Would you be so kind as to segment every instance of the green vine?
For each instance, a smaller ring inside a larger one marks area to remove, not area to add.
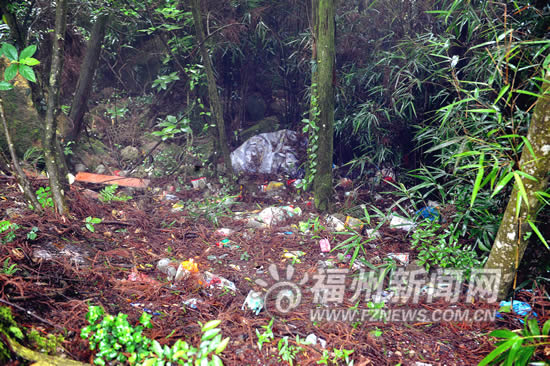
[[[297,187],[307,191],[312,185],[317,169],[317,158],[319,133],[319,127],[317,123],[319,119],[320,112],[317,94],[317,84],[312,84],[311,91],[311,95],[310,118],[305,118],[301,120],[305,124],[302,129],[303,133],[308,133],[308,143],[307,154],[308,160],[306,163],[306,171],[302,183]]]

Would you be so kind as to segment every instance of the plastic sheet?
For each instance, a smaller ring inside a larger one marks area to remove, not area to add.
[[[301,145],[300,136],[294,131],[284,129],[276,132],[259,134],[250,138],[234,151],[231,154],[231,161],[234,172],[273,174],[287,173],[292,177],[301,177],[301,173],[299,168],[300,164],[295,154],[298,148]]]

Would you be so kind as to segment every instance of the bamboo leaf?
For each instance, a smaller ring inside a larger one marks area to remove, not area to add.
[[[513,176],[513,172],[510,172],[504,176],[497,184],[495,189],[492,194],[491,197],[493,197],[497,194],[506,186]]]
[[[550,247],[548,243],[542,234],[536,226],[531,220],[527,220],[528,223],[533,231],[541,241],[546,247],[546,248],[550,250]]]
[[[484,154],[482,153],[480,157],[478,170],[477,175],[475,180],[470,203],[470,208],[473,207],[476,197],[478,192],[481,187],[481,183],[484,175],[484,165],[483,167],[484,159]]]
[[[529,210],[529,205],[527,193],[525,187],[518,171],[516,171],[513,173],[515,181],[517,185],[519,193],[525,202],[526,205]]]

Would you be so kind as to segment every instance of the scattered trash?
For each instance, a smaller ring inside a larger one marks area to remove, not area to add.
[[[283,257],[287,259],[291,259],[293,262],[294,263],[299,263],[301,262],[300,258],[306,254],[305,252],[301,251],[287,251],[285,248],[284,252]]]
[[[429,207],[424,207],[417,211],[416,212],[415,214],[423,218],[424,219],[429,219],[430,221],[439,220],[440,216],[440,214],[437,208],[428,206]]]
[[[322,253],[330,252],[331,248],[331,246],[329,240],[326,238],[324,238],[319,241],[320,248]]]
[[[509,301],[501,301],[499,304],[500,308],[496,313],[496,317],[501,319],[503,318],[502,313],[510,313],[508,312],[514,313],[522,317],[531,314],[535,317],[538,317],[537,313],[533,311],[531,306],[527,303],[520,301],[514,300],[513,302]],[[519,319],[521,323],[524,323],[523,319]]]
[[[177,270],[176,274],[174,278],[175,281],[178,281],[187,279],[190,275],[194,273],[198,273],[198,265],[194,262],[193,258],[188,260],[180,263]]]
[[[284,189],[284,183],[280,182],[272,181],[267,184],[262,185],[260,186],[260,190],[263,192],[275,191],[279,190]]]
[[[210,286],[222,289],[226,288],[234,292],[238,291],[234,283],[220,276],[215,275],[210,272],[206,271],[203,275],[204,281],[205,279],[206,286]]]
[[[415,223],[411,221],[408,219],[394,215],[392,215],[390,223],[390,228],[403,229],[401,230],[409,231],[415,228]]]
[[[380,238],[380,233],[375,229],[366,229],[364,232],[365,235],[370,238]]]
[[[325,220],[327,227],[327,229],[333,231],[337,232],[341,232],[345,231],[346,226],[344,222],[334,215],[328,215]]]
[[[193,189],[198,190],[202,190],[206,188],[207,182],[206,178],[204,177],[200,177],[202,178],[199,178],[191,180],[191,182]]]
[[[301,179],[289,179],[286,184],[288,185],[286,186],[291,186],[295,188],[297,188],[302,184],[303,180]]]
[[[237,271],[241,271],[241,269],[240,265],[230,264],[229,263],[229,267]]]
[[[193,298],[183,301],[183,305],[184,305],[191,308],[196,310],[197,309],[197,305],[198,303],[202,303],[202,300],[196,298]]]
[[[258,215],[259,220],[268,226],[272,226],[277,224],[285,220],[290,217],[296,216],[300,216],[302,212],[299,207],[287,206],[283,206],[281,207],[268,207],[261,211]]]
[[[138,308],[140,308],[145,312],[150,314],[154,316],[158,316],[162,314],[159,312],[154,311],[148,308],[144,307],[144,304],[140,303],[130,303],[130,306]]]
[[[235,230],[228,228],[221,228],[217,230],[216,229],[215,234],[222,236],[229,236],[236,232],[235,231]]]
[[[230,240],[228,239],[224,239],[220,241],[215,244],[219,247],[226,246],[224,247],[229,247]]]
[[[173,194],[169,194],[164,191],[161,197],[161,200],[166,201],[177,201],[178,199],[178,197],[177,196]]]
[[[182,211],[184,208],[185,207],[183,203],[179,202],[178,202],[174,204],[173,203],[171,212],[173,213]]]
[[[347,178],[343,177],[345,178],[340,178],[335,188],[337,187],[341,187],[345,190],[348,191],[352,189],[353,187],[353,183],[351,179]]]
[[[310,345],[317,345],[318,341],[322,348],[326,348],[327,343],[325,339],[318,337],[314,334],[312,333],[306,337],[305,342]]]
[[[416,361],[414,365],[415,366],[432,366],[432,364],[422,362],[418,361]]]
[[[385,291],[371,295],[371,299],[373,303],[386,303],[390,301],[395,294],[393,291],[387,291],[383,290]]]
[[[177,272],[177,263],[168,258],[162,258],[157,264],[157,270],[162,273],[166,274],[169,281],[172,281],[175,276]]]
[[[297,177],[301,176],[299,168],[300,164],[295,154],[299,145],[301,145],[303,140],[296,132],[284,129],[276,132],[259,134],[248,139],[239,147],[231,153],[231,161],[233,169],[236,173],[241,172],[251,173],[274,174],[286,173],[293,177]]]
[[[356,218],[349,216],[347,216],[345,222],[345,226],[352,229],[357,231],[361,231],[363,227],[363,222],[360,220]]]
[[[409,262],[409,254],[407,253],[389,253],[388,252],[387,257],[395,260],[401,264],[402,265],[407,265]]]
[[[241,310],[245,310],[245,308],[247,308],[254,312],[255,315],[258,315],[260,313],[264,306],[264,299],[261,293],[257,292],[253,290],[250,290],[245,299],[243,304],[241,308]]]

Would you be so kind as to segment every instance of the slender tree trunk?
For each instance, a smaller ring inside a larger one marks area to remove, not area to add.
[[[106,25],[109,18],[108,14],[100,14],[97,19],[93,27],[90,39],[88,43],[85,56],[80,69],[81,70],[77,84],[76,91],[74,96],[69,114],[69,119],[72,123],[73,127],[67,136],[66,141],[76,141],[82,129],[84,115],[87,109],[87,103],[92,84],[97,62],[99,58],[104,37]]]
[[[68,213],[68,208],[65,201],[63,187],[63,178],[60,173],[60,157],[58,153],[58,145],[56,133],[57,129],[57,122],[55,116],[55,112],[58,104],[59,90],[59,86],[63,64],[63,59],[62,54],[64,46],[66,24],[67,6],[68,0],[58,0],[56,8],[56,19],[52,55],[51,68],[49,78],[49,87],[45,120],[44,133],[44,141],[43,146],[47,170],[53,199],[58,213],[63,214]]]
[[[318,88],[319,120],[319,131],[317,165],[317,169],[314,180],[314,198],[316,208],[322,211],[327,211],[330,207],[330,203],[333,193],[332,178],[333,180],[332,163],[333,156],[334,92],[333,83],[335,52],[335,27],[334,23],[335,9],[334,0],[319,0],[319,25],[317,45]]]
[[[225,127],[225,123],[223,117],[223,110],[218,91],[215,77],[210,57],[207,49],[204,43],[206,38],[203,26],[200,5],[200,0],[192,0],[191,4],[197,39],[206,73],[211,112],[217,126],[218,140],[218,144],[222,154],[227,173],[228,172],[231,176],[233,171],[231,163],[229,148],[227,142]]]
[[[485,267],[486,269],[501,269],[501,277],[499,289],[499,298],[504,299],[515,282],[516,272],[525,250],[530,236],[533,240],[537,240],[535,235],[531,235],[533,230],[527,221],[535,222],[540,203],[535,193],[547,190],[550,170],[550,81],[550,72],[546,72],[546,81],[543,87],[543,92],[536,105],[528,132],[527,138],[531,145],[535,156],[532,156],[527,147],[523,148],[520,163],[521,170],[537,179],[537,181],[521,178],[527,194],[528,206],[523,200],[518,204],[519,191],[517,185],[515,185],[502,219],[498,232]]]
[[[12,164],[15,171],[18,182],[23,192],[27,199],[33,206],[37,211],[42,211],[42,207],[38,201],[36,197],[35,193],[32,187],[20,165],[11,137],[5,115],[3,104],[3,100],[0,98],[0,118],[2,121],[4,132],[8,146],[9,151],[12,159]]]

